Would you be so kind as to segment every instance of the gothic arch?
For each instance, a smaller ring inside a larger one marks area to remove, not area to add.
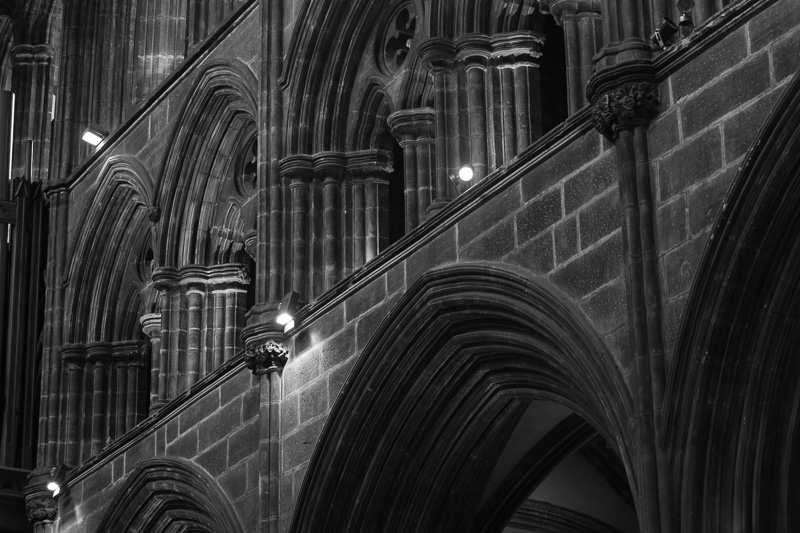
[[[138,337],[138,324],[137,281],[133,266],[137,261],[136,253],[152,245],[152,226],[147,215],[152,212],[153,182],[146,168],[135,158],[128,156],[113,156],[106,161],[97,178],[97,186],[87,196],[94,197],[78,233],[79,237],[72,252],[67,278],[68,286],[66,304],[65,324],[68,342],[112,341]],[[118,335],[133,335],[128,337]]]
[[[351,107],[359,104],[350,99],[359,80],[357,76],[364,57],[372,55],[368,49],[371,35],[375,29],[374,21],[379,20],[381,13],[398,4],[401,0],[393,0],[389,7],[384,0],[359,0],[355,2],[343,2],[339,0],[306,2],[295,26],[311,29],[294,34],[287,50],[286,68],[281,81],[283,88],[288,91],[286,106],[290,118],[286,134],[287,154],[309,154],[324,151],[344,151],[347,147],[348,136],[347,119],[351,112]]]
[[[795,127],[800,119],[800,78],[796,75],[758,136],[726,198],[712,233],[688,300],[675,353],[675,363],[668,390],[666,423],[673,461],[682,531],[794,531],[800,527],[800,508],[796,505],[800,492],[800,418],[800,360],[796,355],[800,334],[800,210],[800,131]]]
[[[461,265],[428,272],[408,290],[360,355],[327,422],[307,472],[295,510],[291,531],[447,531],[476,530],[508,520],[480,506],[480,499],[493,465],[517,420],[521,406],[534,400],[556,402],[577,413],[617,448],[630,473],[634,447],[628,435],[633,403],[619,370],[591,327],[564,299],[542,283],[513,272],[486,265]],[[511,512],[530,494],[530,486],[520,481],[505,485],[514,495],[498,503]],[[528,469],[533,477],[547,466],[530,460]]]
[[[162,211],[157,259],[159,266],[180,266],[188,264],[208,264],[213,251],[209,250],[208,237],[210,226],[217,217],[216,205],[225,199],[219,197],[226,184],[227,173],[234,164],[236,154],[250,143],[257,133],[255,127],[257,82],[250,68],[240,62],[225,62],[213,61],[205,66],[185,107],[172,141],[157,201]]]
[[[161,458],[143,461],[119,491],[106,512],[97,530],[99,532],[113,531],[122,533],[133,532],[164,533],[175,531],[190,531],[200,533],[210,533],[225,532],[236,533],[244,531],[236,513],[219,487],[208,475],[181,461]]]

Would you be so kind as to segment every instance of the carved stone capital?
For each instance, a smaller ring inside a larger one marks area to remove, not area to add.
[[[592,117],[595,128],[602,134],[610,139],[615,139],[619,130],[629,128],[639,123],[646,123],[654,117],[658,110],[660,103],[658,87],[656,84],[647,82],[636,82],[623,85],[597,98],[593,106]]]
[[[248,348],[245,354],[245,364],[255,375],[261,375],[281,370],[287,361],[289,352],[287,346],[283,343],[272,340],[268,340],[267,342]]]
[[[25,510],[27,519],[31,522],[54,521],[57,515],[58,509],[58,503],[55,498],[47,496],[40,496],[26,499]]]

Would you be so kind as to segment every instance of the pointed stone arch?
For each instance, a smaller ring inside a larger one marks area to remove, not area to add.
[[[631,398],[618,368],[596,333],[575,308],[546,285],[517,273],[487,265],[462,265],[429,272],[411,287],[375,333],[357,361],[328,420],[306,474],[290,531],[458,531],[502,523],[502,518],[480,511],[480,496],[504,440],[517,419],[515,402],[533,400],[556,401],[577,413],[618,449],[623,462],[631,472],[634,452],[629,423],[633,415]],[[529,494],[529,486],[517,482],[514,503],[502,502],[511,513]],[[546,467],[531,461],[532,475]]]
[[[152,225],[148,216],[153,214],[152,203],[154,184],[146,168],[133,156],[113,156],[107,160],[100,171],[89,208],[78,232],[79,238],[73,249],[65,282],[69,287],[65,304],[69,312],[65,314],[65,328],[68,342],[116,341],[128,338],[116,336],[133,332],[138,335],[138,304],[130,295],[138,292],[133,285],[141,281],[135,274],[135,253],[152,245]]]
[[[97,530],[101,532],[112,531],[122,533],[144,532],[153,533],[166,533],[174,531],[191,531],[199,533],[238,533],[244,531],[235,511],[220,488],[209,476],[183,461],[162,458],[147,460],[141,463],[119,491],[106,512]]]
[[[800,121],[800,77],[795,76],[759,134],[726,198],[709,240],[686,306],[675,353],[675,361],[668,388],[666,421],[682,531],[794,531],[800,528],[800,445],[800,359],[796,356],[800,335],[800,210],[800,132],[795,125]]]
[[[216,219],[216,206],[225,183],[227,170],[234,166],[237,153],[251,143],[256,134],[255,129],[257,80],[248,66],[237,61],[213,61],[205,65],[183,111],[170,148],[163,179],[157,194],[157,203],[161,209],[160,229],[157,261],[160,266],[180,266],[188,264],[208,264],[210,252],[207,238],[210,224]]]

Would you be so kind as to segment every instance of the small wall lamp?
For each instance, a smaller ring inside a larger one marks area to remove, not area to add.
[[[674,35],[678,32],[678,27],[670,20],[664,17],[660,25],[650,37],[654,44],[661,49],[666,49],[666,42]]]
[[[280,304],[276,321],[280,325],[287,326],[295,320],[297,312],[299,299],[299,294],[294,291],[290,291],[285,295]]]
[[[467,182],[472,180],[474,176],[474,168],[469,164],[461,167],[459,171],[458,176],[461,181]]]
[[[50,473],[50,480],[46,486],[47,490],[51,491],[53,497],[58,496],[66,486],[65,478],[66,478],[67,469],[65,465],[60,465],[51,468]]]
[[[109,132],[100,126],[93,123],[89,123],[87,127],[82,134],[82,140],[94,146],[98,146],[109,134]]]
[[[679,26],[691,28],[693,25],[692,17],[691,13],[694,7],[694,0],[678,0],[677,5],[678,9],[681,13],[679,20]]]

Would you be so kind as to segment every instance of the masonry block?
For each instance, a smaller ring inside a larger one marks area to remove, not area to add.
[[[115,459],[112,463],[112,482],[116,484],[119,481],[124,477],[126,473],[125,466],[125,456],[121,455]]]
[[[283,377],[283,382],[285,394],[289,394],[301,388],[318,377],[320,373],[319,366],[319,361],[320,351],[318,345],[301,353],[290,360],[284,368]]]
[[[773,4],[755,17],[748,25],[751,49],[753,51],[759,50],[781,36],[787,34],[791,29],[800,25],[800,11],[793,0],[784,0]]]
[[[338,367],[329,374],[329,404],[332,408],[347,379],[351,373],[356,361],[354,358],[344,364]]]
[[[167,443],[171,443],[178,437],[180,433],[179,428],[179,417],[171,420],[167,423],[165,427],[166,431]]]
[[[712,128],[707,132],[679,148],[659,162],[658,172],[660,195],[660,201],[665,202],[679,192],[699,181],[704,179],[722,167],[722,157],[721,136],[718,128]]]
[[[451,228],[450,228],[434,239],[429,245],[415,253],[412,257],[405,261],[406,279],[406,287],[412,284],[427,271],[439,266],[456,262],[457,258],[457,249],[456,228]],[[461,230],[462,224],[458,224],[457,228]]]
[[[113,478],[112,465],[108,465],[97,470],[84,481],[82,489],[85,498],[91,495],[95,495],[107,489],[112,484]]]
[[[480,237],[471,242],[464,248],[460,250],[459,254],[460,260],[496,260],[509,253],[515,248],[514,235],[514,219],[509,219],[496,225]]]
[[[561,191],[559,187],[548,192],[525,205],[515,217],[515,223],[517,231],[517,239],[519,244],[523,244],[541,233],[546,229],[554,224],[562,218],[562,208]]]
[[[547,231],[524,245],[516,249],[505,258],[507,262],[518,265],[532,273],[542,275],[552,271],[554,266],[553,253],[553,232]]]
[[[167,455],[190,458],[196,456],[198,451],[198,437],[197,428],[193,427],[170,444],[168,444],[166,451]]]
[[[401,262],[390,270],[389,271],[386,276],[387,293],[391,295],[401,290],[405,289],[405,279],[406,275],[405,270],[405,262]]]
[[[328,408],[328,381],[323,377],[300,391],[300,423],[302,424],[306,422],[310,419],[318,416],[325,412]]]
[[[155,435],[151,435],[139,441],[136,445],[131,447],[125,454],[125,460],[126,474],[132,471],[144,460],[153,458],[155,455]]]
[[[281,434],[287,434],[293,431],[298,427],[299,421],[299,393],[293,393],[282,400],[280,405],[281,415]]]
[[[199,450],[204,450],[218,441],[226,437],[242,424],[241,415],[241,401],[233,401],[223,407],[215,413],[208,415],[206,419],[200,423],[198,432],[199,440]]]
[[[619,277],[622,272],[622,251],[621,232],[616,232],[612,237],[581,254],[571,261],[561,266],[550,275],[551,281],[568,295],[576,300],[584,297],[609,282]]]
[[[385,276],[381,276],[374,280],[365,287],[361,288],[358,292],[346,300],[345,305],[345,321],[350,322],[370,309],[385,299],[387,293]]]
[[[745,153],[751,146],[758,132],[767,119],[783,89],[770,91],[751,105],[728,119],[724,122],[723,127],[725,142],[725,160],[730,164]]]
[[[217,479],[220,486],[227,495],[230,500],[234,501],[243,497],[246,493],[247,486],[246,481],[247,472],[246,471],[247,463],[241,463],[224,473]]]
[[[220,386],[220,400],[222,405],[226,404],[234,398],[245,392],[254,386],[258,387],[258,382],[251,371],[243,367],[238,373],[227,380]]]
[[[260,409],[260,385],[255,385],[242,396],[242,421],[245,423],[258,416]]]
[[[467,217],[458,224],[458,242],[459,248],[463,248],[466,244],[480,236],[486,229],[493,226],[512,213],[519,209],[521,202],[520,189],[518,185],[514,185],[484,203]]]
[[[391,297],[368,313],[362,316],[357,323],[356,330],[356,339],[357,353],[361,353],[378,328],[381,323],[390,312],[402,295],[399,293]]]
[[[693,235],[710,227],[722,206],[724,198],[738,172],[738,167],[732,167],[722,173],[711,177],[689,193],[688,203],[689,207],[689,231]]]
[[[568,218],[562,223],[555,226],[553,232],[554,236],[555,254],[556,263],[560,264],[575,256],[578,251],[578,236],[577,217],[573,216]]]
[[[258,452],[259,437],[260,421],[256,419],[238,429],[231,434],[228,440],[229,445],[228,450],[228,465],[234,465],[251,455]]]
[[[615,189],[611,189],[606,194],[579,211],[580,245],[584,249],[620,228],[621,213],[619,202],[619,192]]]
[[[624,280],[622,276],[599,290],[581,304],[581,308],[592,322],[600,333],[607,333],[615,329],[625,321],[626,313],[626,290]]]
[[[333,335],[344,328],[344,305],[338,305],[327,311],[323,316],[315,320],[313,328],[301,332],[293,337],[294,343],[294,353],[300,354],[321,341]]]
[[[227,439],[222,439],[202,453],[197,458],[195,462],[206,470],[214,477],[220,476],[226,470],[228,465],[227,461],[228,455]]]
[[[288,471],[310,460],[311,456],[322,431],[324,419],[318,419],[304,426],[303,426],[296,432],[290,435],[284,439],[282,448],[283,454],[283,471]]]
[[[701,259],[709,233],[702,233],[691,239],[665,256],[662,270],[665,274],[665,285],[667,297],[671,298],[688,291],[694,278],[695,273]]]
[[[280,500],[281,514],[284,516],[291,513],[295,503],[293,496],[293,477],[292,473],[287,473],[281,477],[280,486],[280,492],[281,496]],[[288,527],[283,527],[280,531],[288,531]]]
[[[614,150],[610,150],[605,153],[591,165],[581,170],[572,177],[564,182],[564,198],[565,214],[570,214],[610,188],[615,187],[618,181],[617,172],[617,158]]]
[[[747,43],[744,25],[728,35],[718,43],[678,70],[670,79],[673,97],[677,101],[684,97],[693,93],[724,72],[743,61],[747,55]]]
[[[673,107],[667,112],[659,116],[651,125],[648,132],[648,152],[651,160],[655,160],[667,151],[672,149],[680,143],[680,139],[678,115],[678,107]],[[616,173],[616,166],[614,170]]]
[[[711,85],[688,99],[681,109],[681,118],[684,136],[689,138],[721,117],[764,92],[770,87],[769,57],[767,53],[761,53],[739,66]]]
[[[601,154],[601,135],[592,129],[583,136],[554,154],[522,178],[521,182],[522,190],[522,200],[526,202],[537,196],[542,192],[550,188],[562,179],[580,168]]]
[[[215,412],[220,405],[220,400],[219,389],[215,389],[210,391],[180,415],[180,433],[183,433],[196,424],[208,416],[208,413]]]
[[[260,516],[259,510],[260,500],[258,491],[254,490],[248,492],[237,504],[237,508],[241,514],[243,527],[244,531],[258,531],[259,516]]]
[[[795,74],[800,68],[800,30],[794,29],[792,34],[779,42],[774,46],[773,55],[774,74],[776,82],[780,82],[789,76]]]
[[[681,194],[672,198],[670,201],[657,208],[656,213],[656,226],[658,246],[661,252],[669,250],[681,243],[685,241],[688,235],[687,228],[687,208],[685,196]]]
[[[356,353],[355,332],[355,327],[352,326],[345,329],[340,333],[327,341],[322,345],[321,362],[321,367],[324,372],[348,360]]]

